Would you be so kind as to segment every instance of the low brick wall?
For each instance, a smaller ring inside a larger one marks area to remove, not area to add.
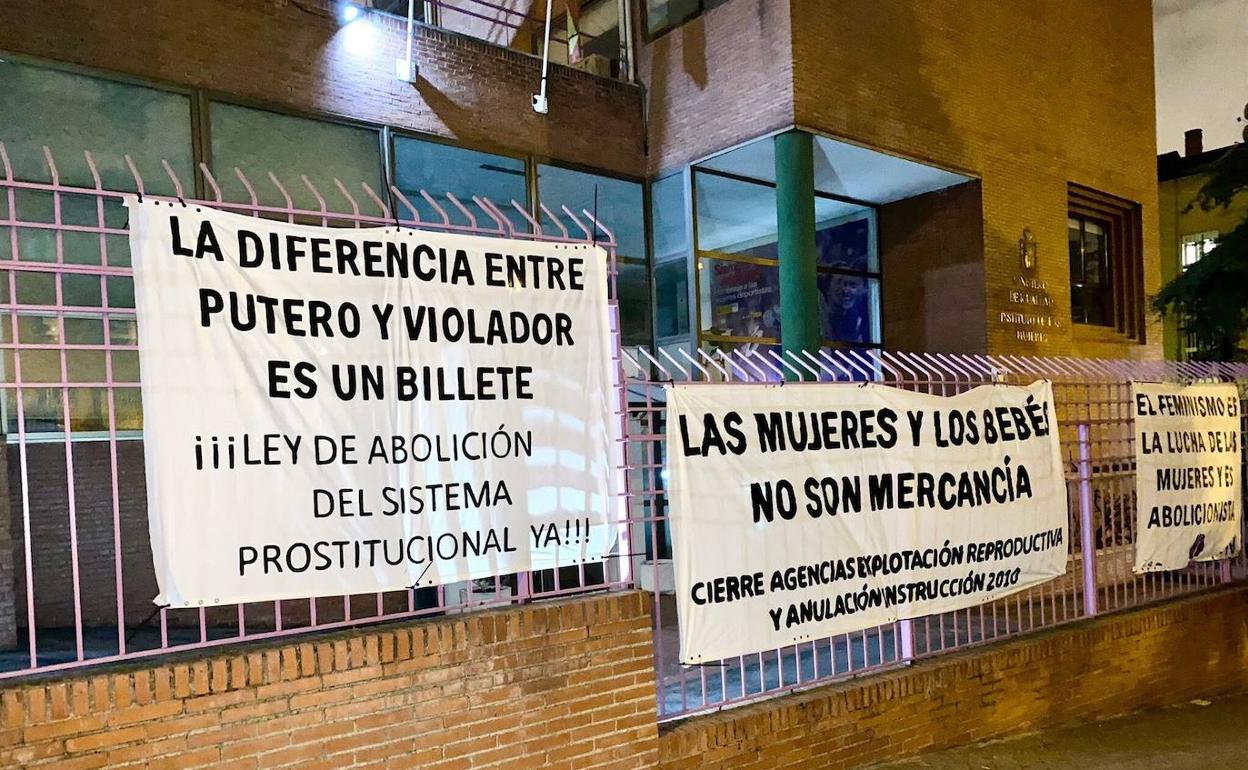
[[[911,756],[921,752],[1106,717],[1198,698],[1248,690],[1248,589],[1243,587],[1110,616],[1006,643],[925,661],[909,668],[686,721],[660,735],[660,766],[664,770],[699,769],[772,770],[779,768],[842,769]]]
[[[444,770],[481,767],[621,770],[653,767],[658,757],[650,605],[644,594],[629,592],[524,606],[332,635],[272,642],[263,648],[232,648],[191,660],[136,667],[106,675],[91,671],[34,685],[0,688],[0,768],[127,768],[152,770],[218,767],[239,770],[281,768],[416,768]]]

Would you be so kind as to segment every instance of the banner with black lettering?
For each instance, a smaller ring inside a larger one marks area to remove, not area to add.
[[[947,398],[872,384],[755,385],[679,385],[669,388],[667,431],[676,588],[682,664],[694,664],[784,647],[881,624],[974,606],[1026,589],[1065,574],[1068,555],[1066,490],[1050,383],[1039,381],[1029,386],[984,386]]]
[[[1232,557],[1239,553],[1242,510],[1240,408],[1239,392],[1235,383],[1186,385],[1132,382],[1132,402],[1135,421],[1136,499],[1136,544],[1134,569],[1136,573],[1181,569],[1193,561],[1209,561]]]
[[[599,246],[500,239],[395,228],[345,229],[294,225],[179,204],[129,200],[139,341],[149,525],[161,603],[177,607],[388,591],[601,560],[616,539],[620,448],[607,286],[607,253]]]

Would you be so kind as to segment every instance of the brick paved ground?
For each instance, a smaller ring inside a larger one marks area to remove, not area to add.
[[[1193,704],[1019,738],[931,754],[896,764],[877,766],[872,770],[1045,770],[1061,768],[1078,768],[1082,770],[1129,770],[1240,769],[1248,767],[1248,694],[1203,705]]]

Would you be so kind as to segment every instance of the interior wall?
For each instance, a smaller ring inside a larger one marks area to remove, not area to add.
[[[984,243],[981,182],[974,181],[880,206],[878,213],[879,250],[882,274],[882,325],[884,345],[894,350],[969,353],[986,353]]]

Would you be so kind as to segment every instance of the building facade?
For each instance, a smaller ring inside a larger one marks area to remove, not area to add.
[[[795,345],[887,346],[907,350],[1157,357],[1162,336],[1143,306],[1159,284],[1149,3],[1136,0],[1091,4],[908,2],[831,4],[809,0],[609,0],[554,5],[548,114],[530,107],[541,78],[544,3],[414,2],[413,83],[395,75],[407,48],[406,1],[220,0],[184,7],[133,0],[107,6],[66,0],[52,13],[46,3],[11,2],[0,38],[4,86],[0,130],[19,176],[46,177],[41,147],[73,159],[89,149],[105,169],[105,184],[132,185],[121,157],[128,153],[148,179],[165,179],[161,159],[207,195],[206,167],[227,196],[244,194],[231,170],[278,177],[298,204],[314,205],[298,176],[410,190],[420,187],[517,201],[540,216],[539,204],[594,204],[620,241],[626,343],[688,348],[780,345],[783,320]],[[87,179],[84,167],[59,169],[63,177]]]
[[[835,347],[998,354],[1160,358],[1161,326],[1144,311],[1159,282],[1150,4],[1144,0],[1026,2],[750,0],[608,0],[554,5],[547,113],[532,109],[541,87],[545,3],[472,0],[346,3],[335,0],[204,0],[194,3],[9,0],[0,25],[0,140],[5,146],[4,172],[16,180],[135,191],[140,176],[147,192],[341,211],[370,195],[411,202],[423,218],[435,216],[416,191],[451,193],[465,204],[448,215],[461,224],[493,217],[472,200],[485,195],[520,229],[562,207],[592,211],[616,236],[622,343],[667,351]],[[14,569],[27,545],[22,526],[0,527],[0,577],[0,642],[13,642],[18,627],[144,621],[156,589],[146,545],[139,389],[99,387],[105,369],[115,381],[138,382],[137,351],[59,355],[60,343],[135,340],[134,320],[107,317],[107,307],[134,307],[129,279],[49,281],[25,271],[16,279],[17,304],[79,306],[83,316],[58,326],[55,313],[21,312],[15,326],[23,342],[51,347],[22,354],[21,410],[7,389],[2,412],[10,441],[24,430],[25,465],[9,450],[9,518],[28,515],[31,570]],[[58,242],[50,229],[0,227],[0,258],[100,261],[97,235]],[[75,581],[111,585],[116,527],[126,563],[145,565],[116,595],[68,590],[67,493],[75,488],[81,542],[98,536],[103,547],[80,549]],[[33,191],[0,203],[0,217],[29,222],[95,220],[96,213]],[[120,500],[106,499],[112,473],[124,478]],[[125,222],[121,205],[102,214],[111,223]],[[124,237],[107,252],[125,261]],[[20,605],[37,588],[37,607]]]
[[[1248,195],[1239,195],[1226,206],[1207,210],[1199,204],[1199,193],[1208,181],[1215,166],[1235,145],[1204,151],[1201,130],[1195,129],[1187,132],[1184,153],[1172,152],[1158,157],[1161,264],[1163,283],[1170,281],[1212,249],[1220,237],[1233,229],[1248,218]],[[1165,357],[1174,360],[1186,360],[1193,350],[1182,330],[1180,320],[1169,314],[1164,320]]]

